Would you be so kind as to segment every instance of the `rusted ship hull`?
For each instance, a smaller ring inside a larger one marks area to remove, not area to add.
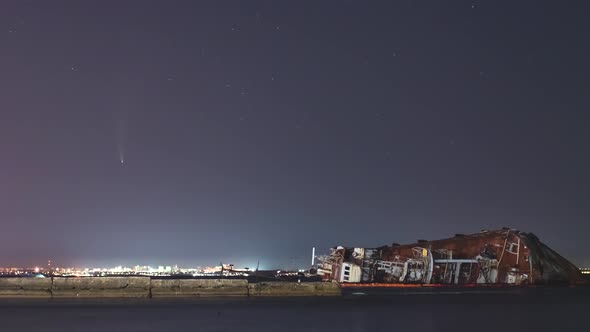
[[[454,285],[482,285],[499,284],[514,285],[537,284],[585,284],[584,279],[576,266],[540,241],[535,235],[505,228],[500,230],[488,231],[467,235],[458,234],[451,238],[431,241],[420,240],[416,243],[404,245],[395,244],[376,248],[350,248],[338,247],[332,248],[330,255],[319,257],[319,264],[315,267],[318,273],[326,280],[334,280],[344,283],[384,283],[392,285],[425,284]]]

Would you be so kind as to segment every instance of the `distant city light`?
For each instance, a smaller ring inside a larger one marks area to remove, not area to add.
[[[218,276],[237,277],[247,277],[253,275],[257,269],[252,267],[236,268],[234,264],[221,264],[216,266],[206,267],[182,268],[176,265],[172,266],[161,265],[155,266],[144,266],[136,265],[132,267],[121,266],[109,267],[94,267],[90,268],[84,267],[36,267],[32,268],[12,267],[0,267],[0,275],[4,276],[8,275],[21,276],[37,277],[41,278],[51,276],[74,277],[97,276],[133,275],[138,276],[173,276],[184,275],[196,277]],[[305,270],[284,271],[286,270],[275,270],[277,275],[294,275]]]

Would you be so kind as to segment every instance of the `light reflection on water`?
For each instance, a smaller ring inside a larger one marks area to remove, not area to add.
[[[349,331],[353,332],[370,331],[460,331],[497,332],[500,323],[501,331],[564,330],[584,323],[590,301],[590,291],[565,289],[537,294],[455,294],[384,296],[365,295],[334,298],[242,298],[151,300],[18,300],[0,299],[0,319],[3,331],[82,331],[86,332],[101,331],[226,331],[237,332],[260,331]]]

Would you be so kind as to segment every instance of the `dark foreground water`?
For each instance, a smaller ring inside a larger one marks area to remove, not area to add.
[[[16,300],[0,299],[0,331],[232,331],[431,331],[471,331],[475,332],[494,331],[590,331],[590,290],[576,288],[572,289],[550,289],[522,292],[506,292],[498,291],[478,293],[466,293],[458,291],[418,293],[410,292],[367,290],[348,291],[342,298],[247,298],[225,299],[133,300]]]

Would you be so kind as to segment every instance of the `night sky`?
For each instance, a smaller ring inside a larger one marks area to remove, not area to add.
[[[373,246],[444,237],[506,226],[532,232],[578,265],[590,264],[588,237],[590,229],[589,85],[590,69],[590,22],[584,1],[318,1],[1,1],[0,15],[0,265],[39,266],[51,258],[55,265],[109,266],[137,264],[197,266],[223,262],[262,267],[309,267],[312,245],[321,252],[334,245]]]

